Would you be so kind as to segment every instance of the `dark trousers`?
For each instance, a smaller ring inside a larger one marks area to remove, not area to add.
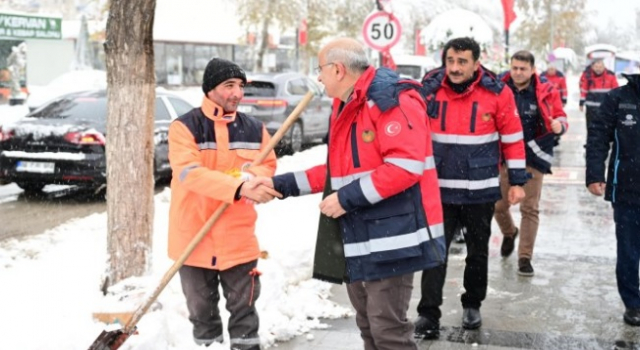
[[[585,127],[586,125],[587,134],[588,136],[588,129],[591,122],[598,111],[599,107],[593,106],[586,106],[585,119]]]
[[[258,261],[252,261],[223,271],[187,266],[181,267],[179,271],[183,292],[185,296],[189,313],[189,319],[193,325],[193,333],[194,341],[199,345],[208,345],[214,342],[223,342],[223,328],[218,305],[220,299],[219,286],[221,284],[226,303],[226,308],[230,313],[228,328],[230,336],[231,349],[246,350],[259,349],[260,341],[258,334],[259,320],[255,306],[255,302],[260,294],[260,284],[259,277],[253,273]]]
[[[465,293],[461,295],[462,308],[480,308],[482,302],[486,296],[488,276],[488,246],[491,233],[491,221],[493,217],[495,202],[489,203],[462,205],[443,204],[444,224],[446,247],[448,252],[457,226],[463,226],[467,228],[465,239],[467,250],[466,264],[464,274],[464,283]],[[417,308],[418,314],[436,321],[441,317],[442,294],[445,281],[448,257],[448,253],[444,265],[431,269],[422,271],[421,286],[421,298]]]
[[[640,251],[640,206],[627,204],[615,203],[613,205],[616,228],[617,251],[616,275],[619,294],[626,308],[635,309],[640,309],[640,285],[639,281]]]
[[[406,317],[413,287],[413,273],[403,275],[387,278],[375,281],[361,281],[347,284],[347,290],[349,298],[356,311],[356,323],[360,330],[365,350],[417,350],[417,346],[413,339],[414,326]]]

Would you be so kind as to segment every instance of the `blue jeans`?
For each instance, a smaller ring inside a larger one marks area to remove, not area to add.
[[[640,309],[640,285],[639,281],[640,251],[640,206],[620,203],[613,203],[614,215],[614,219],[616,226],[617,250],[617,255],[616,274],[619,294],[626,308],[633,309]]]

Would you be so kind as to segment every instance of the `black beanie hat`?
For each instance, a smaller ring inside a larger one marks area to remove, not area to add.
[[[202,89],[205,95],[221,83],[232,78],[240,78],[246,85],[246,76],[244,70],[234,63],[230,61],[220,58],[214,58],[209,61],[206,67],[203,79]]]

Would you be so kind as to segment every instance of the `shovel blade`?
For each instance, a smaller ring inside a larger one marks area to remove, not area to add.
[[[119,349],[122,344],[130,337],[131,333],[126,333],[119,329],[120,330],[108,331],[104,331],[100,334],[89,348],[88,350],[115,350]]]

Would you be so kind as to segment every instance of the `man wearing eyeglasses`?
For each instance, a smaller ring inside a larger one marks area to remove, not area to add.
[[[323,260],[338,260],[317,249],[313,277],[338,283],[346,282],[349,298],[357,313],[356,320],[366,350],[417,350],[413,337],[413,324],[406,318],[413,285],[414,272],[438,266],[443,263],[445,255],[440,197],[424,100],[416,90],[417,84],[412,81],[401,81],[395,72],[385,68],[376,69],[370,66],[365,51],[360,43],[352,39],[343,38],[330,42],[319,52],[318,80],[323,83],[329,96],[335,98],[330,123],[328,143],[328,162],[310,169],[256,180],[279,191],[284,197],[304,195],[324,191],[324,198],[320,204],[323,219],[332,220],[325,225],[321,223],[318,234],[320,241],[332,228],[337,234],[337,245],[343,245],[345,259],[336,271],[319,271],[318,266]]]

